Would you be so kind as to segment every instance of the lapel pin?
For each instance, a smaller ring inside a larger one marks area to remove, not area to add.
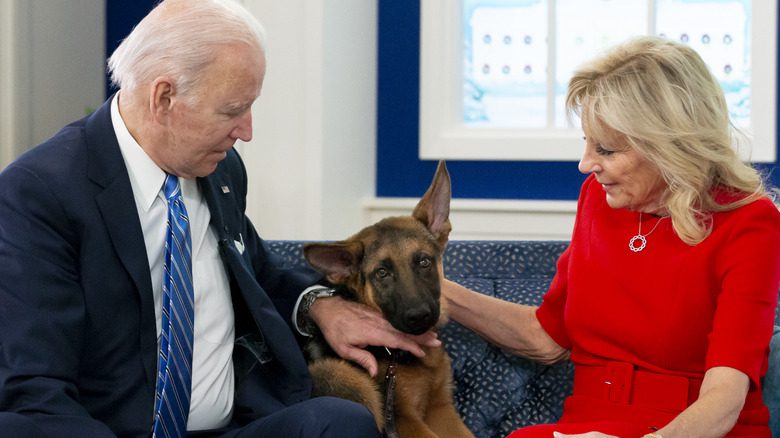
[[[221,189],[224,194],[230,193],[230,190],[228,186],[223,186],[225,185],[221,186]]]

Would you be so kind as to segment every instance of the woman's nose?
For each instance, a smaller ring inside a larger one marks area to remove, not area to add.
[[[589,149],[586,144],[582,156],[578,164],[578,169],[581,173],[586,174],[590,173],[593,166],[593,161],[590,156]]]
[[[598,172],[602,170],[598,157],[592,149],[592,148],[586,145],[581,158],[578,164],[578,169],[581,173],[585,174],[594,173]]]

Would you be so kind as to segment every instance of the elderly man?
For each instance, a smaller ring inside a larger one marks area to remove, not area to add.
[[[311,381],[292,326],[293,312],[302,294],[321,279],[312,272],[279,270],[244,212],[247,182],[245,167],[232,145],[238,140],[249,141],[252,135],[251,108],[262,88],[265,64],[262,27],[248,12],[231,1],[165,0],[149,13],[110,57],[109,68],[120,91],[93,114],[70,125],[14,162],[0,176],[0,408],[0,429],[4,436],[181,436],[198,431],[198,436],[275,436],[338,437],[379,436],[373,419],[363,406],[336,398],[310,398]],[[419,343],[437,344],[433,335],[413,339],[392,331],[376,315],[359,308],[336,306],[319,301],[315,318],[336,351],[374,371],[376,367],[359,347],[371,344],[403,348],[421,356]],[[346,324],[363,324],[356,337],[329,329],[327,321],[344,321],[344,312],[351,312]]]

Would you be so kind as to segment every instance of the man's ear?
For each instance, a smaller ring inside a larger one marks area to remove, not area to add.
[[[175,102],[175,85],[171,78],[166,76],[162,76],[155,79],[150,86],[149,94],[149,109],[152,116],[156,119],[164,122],[172,110]]]

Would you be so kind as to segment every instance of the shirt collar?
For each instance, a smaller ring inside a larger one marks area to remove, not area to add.
[[[166,176],[165,172],[159,168],[132,136],[129,132],[119,112],[118,100],[121,93],[117,93],[111,101],[111,117],[113,126],[128,172],[132,188],[138,204],[144,211],[148,211],[159,194]]]

